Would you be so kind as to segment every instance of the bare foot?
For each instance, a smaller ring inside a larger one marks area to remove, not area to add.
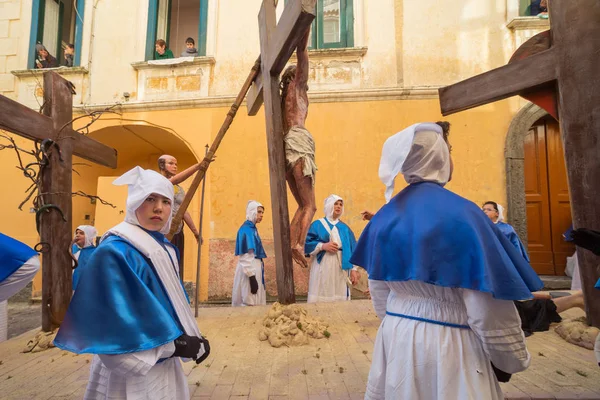
[[[304,255],[303,248],[299,245],[295,247],[292,247],[292,257],[295,262],[303,268],[308,268],[308,264]]]

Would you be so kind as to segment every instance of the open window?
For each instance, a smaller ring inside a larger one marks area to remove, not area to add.
[[[537,16],[542,17],[547,16],[547,0],[519,0],[519,16],[530,16],[535,17]]]
[[[309,41],[309,49],[315,49],[340,48],[354,47],[354,29],[353,0],[318,0],[316,9],[317,13],[316,17],[311,26],[311,31]]]
[[[28,66],[31,69],[35,68],[35,63],[37,55],[36,50],[36,44],[43,44],[50,54],[57,59],[59,65],[65,65],[65,60],[64,51],[68,44],[74,44],[73,66],[79,66],[81,61],[81,50],[83,31],[83,25],[85,5],[85,0],[32,0],[32,20],[30,34]]]
[[[149,8],[145,58],[148,60],[153,60],[155,55],[155,42],[160,39],[164,40],[175,57],[179,57],[186,49],[186,38],[191,37],[194,41],[199,56],[206,56],[206,43],[208,12],[208,0],[149,0]]]

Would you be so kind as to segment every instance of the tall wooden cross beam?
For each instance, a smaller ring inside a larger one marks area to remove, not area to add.
[[[505,66],[439,90],[442,113],[446,115],[516,95],[520,95],[533,100],[554,115],[558,114],[565,154],[574,227],[600,230],[600,209],[598,198],[600,191],[600,81],[597,76],[600,69],[600,0],[552,0],[549,8],[551,27],[550,34],[541,34],[527,42],[516,52],[523,56]],[[578,248],[578,259],[587,310],[588,322],[592,325],[600,328],[600,291],[593,288],[599,277],[598,269],[600,258],[588,251]],[[553,99],[543,98],[543,93],[552,93]]]
[[[290,233],[290,226],[287,197],[286,172],[282,108],[279,90],[279,76],[301,39],[310,27],[315,17],[315,8],[316,0],[291,0],[287,2],[279,22],[276,21],[276,0],[263,0],[259,15],[260,40],[261,52],[261,72],[253,84],[247,97],[248,113],[255,116],[264,101],[267,136],[274,238],[278,299],[283,304],[295,303],[295,298]]]
[[[72,84],[54,72],[45,72],[44,77],[44,100],[43,115],[1,95],[0,96],[0,128],[12,133],[37,142],[49,139],[55,144],[48,146],[46,154],[48,165],[42,169],[41,184],[42,203],[53,207],[47,207],[40,213],[41,223],[40,235],[42,247],[48,249],[42,255],[42,330],[49,333],[60,325],[68,307],[72,293],[72,261],[69,253],[72,237],[72,155],[112,168],[117,168],[117,151],[73,130],[72,125]]]

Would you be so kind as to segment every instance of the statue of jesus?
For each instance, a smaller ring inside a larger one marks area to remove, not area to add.
[[[316,168],[315,159],[315,144],[312,136],[305,126],[308,110],[307,82],[309,70],[308,47],[308,41],[310,34],[310,27],[299,43],[296,50],[297,58],[297,65],[291,65],[284,71],[281,81],[281,102],[283,114],[284,134],[286,161],[286,180],[295,199],[298,204],[298,208],[290,224],[292,255],[294,261],[304,268],[308,266],[304,253],[304,245],[308,230],[316,210],[315,194],[314,189]]]

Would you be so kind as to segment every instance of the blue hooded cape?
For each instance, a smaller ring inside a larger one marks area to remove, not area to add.
[[[440,286],[475,290],[490,293],[497,299],[520,300],[533,298],[531,292],[542,289],[543,284],[531,267],[511,243],[475,204],[430,181],[410,185],[397,195],[374,216],[361,235],[354,253],[350,261],[366,269],[370,279],[388,281],[399,281],[416,280]]]
[[[11,275],[18,269],[28,260],[39,253],[23,243],[1,233],[0,234],[0,282],[2,282]]]
[[[260,259],[265,259],[267,256],[264,250],[261,239],[258,233],[256,226],[253,222],[246,220],[239,229],[237,235],[236,242],[235,255],[238,256],[248,253],[250,250],[254,250],[255,258]]]
[[[95,246],[90,246],[80,249],[78,248],[79,252],[78,265],[73,272],[73,276],[72,289],[75,290],[78,284],[83,266],[88,263],[91,256],[94,252],[96,248]]]
[[[524,246],[516,232],[512,226],[503,222],[499,222],[495,224],[501,232],[506,236],[513,245],[521,254],[525,260],[529,263],[530,261],[527,251]]]
[[[335,225],[331,224],[326,218],[323,218],[331,230],[332,230],[334,226],[337,227],[342,244],[342,270],[348,270],[352,269],[353,265],[350,258],[356,247],[356,240],[354,234],[348,225],[340,221]],[[312,223],[308,232],[305,244],[305,254],[307,255],[311,254],[319,243],[328,243],[331,237],[319,219]],[[321,250],[317,255],[317,262],[320,263],[326,252]]]
[[[111,354],[121,354],[151,349],[173,341],[183,333],[183,328],[151,261],[126,240],[116,236],[109,236],[98,246],[89,259],[81,268],[78,285],[63,322],[54,342],[57,347],[74,353]],[[157,232],[149,232],[163,247],[172,246],[164,236]]]

